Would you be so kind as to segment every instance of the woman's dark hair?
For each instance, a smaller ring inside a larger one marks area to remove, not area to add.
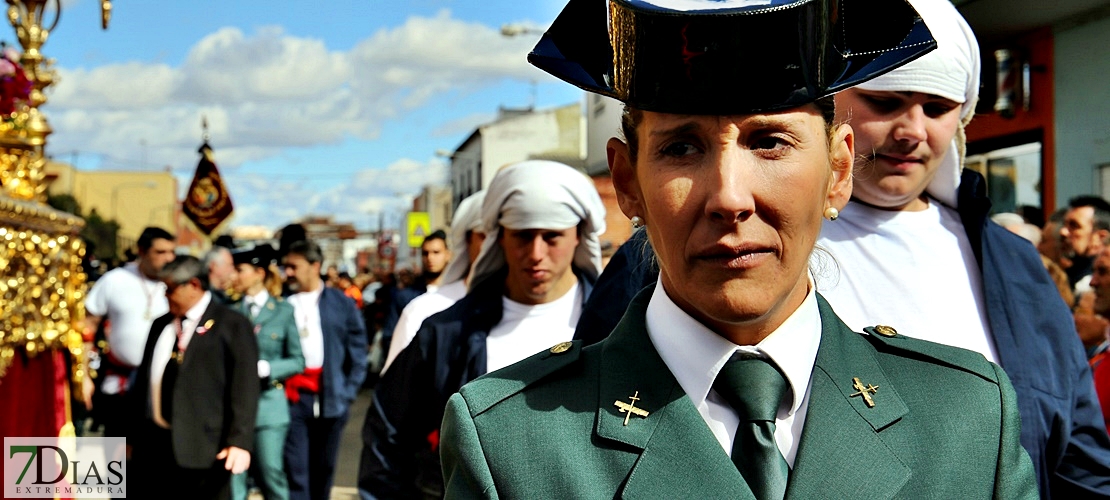
[[[638,151],[638,138],[636,131],[642,119],[643,114],[641,110],[625,105],[621,120],[621,130],[625,141],[629,147],[630,161],[635,164]],[[813,103],[819,110],[826,124],[827,131],[830,135],[833,129],[835,115],[835,102],[833,96],[830,95],[819,99]]]

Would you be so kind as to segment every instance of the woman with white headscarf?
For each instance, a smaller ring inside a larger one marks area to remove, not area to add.
[[[470,380],[518,361],[544,349],[571,340],[583,306],[601,270],[600,234],[605,231],[605,209],[589,177],[564,164],[548,161],[524,161],[500,169],[486,189],[477,230],[485,234],[480,253],[471,270],[466,297],[424,321],[409,346],[402,350],[379,382],[363,430],[364,445],[360,466],[359,487],[365,496],[380,498],[411,498],[442,493],[438,454],[438,431],[447,399]]]
[[[819,289],[849,326],[856,329],[878,323],[896,326],[899,333],[972,350],[1001,365],[1014,382],[1022,418],[1022,443],[1033,459],[1042,497],[1110,495],[1110,447],[1071,316],[1032,246],[986,218],[990,207],[981,175],[962,170],[965,142],[964,128],[971,120],[978,97],[980,63],[978,42],[964,19],[948,0],[910,0],[937,40],[937,50],[887,74],[836,95],[837,118],[849,122],[855,131],[857,160],[852,200],[834,221],[826,222],[817,245],[830,253],[835,264],[818,282]]]

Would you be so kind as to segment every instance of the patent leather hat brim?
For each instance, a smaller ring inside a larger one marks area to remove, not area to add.
[[[918,58],[936,47],[936,42],[913,8],[903,0],[802,0],[769,6],[693,12],[678,12],[644,8],[621,0],[571,0],[531,53],[528,61],[550,74],[590,92],[610,96],[639,109],[682,114],[745,114],[797,107],[878,76]]]

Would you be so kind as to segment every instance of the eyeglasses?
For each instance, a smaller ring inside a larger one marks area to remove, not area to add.
[[[172,294],[175,290],[181,286],[186,285],[192,283],[193,279],[190,279],[183,282],[171,283],[166,283],[166,295]]]

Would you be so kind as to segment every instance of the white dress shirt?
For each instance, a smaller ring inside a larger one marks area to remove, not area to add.
[[[252,321],[257,316],[261,309],[268,302],[270,295],[264,288],[256,294],[247,296],[244,298],[247,302]]]
[[[211,296],[210,292],[205,292],[197,303],[186,312],[181,324],[182,332],[181,340],[177,338],[176,319],[172,319],[162,331],[152,352],[150,374],[150,395],[151,413],[153,421],[159,426],[167,429],[171,426],[163,417],[161,413],[161,397],[173,397],[170,393],[163,395],[161,385],[165,369],[171,358],[175,343],[184,352],[199,324],[201,318],[211,302]]]
[[[289,297],[287,301],[293,305],[295,313],[295,319],[299,332],[306,369],[323,367],[325,351],[319,304],[323,289],[322,285],[313,291],[298,293]]]
[[[717,334],[679,308],[666,293],[660,280],[656,285],[646,312],[646,325],[649,337],[661,357],[726,452],[731,453],[739,418],[728,402],[711,389],[719,372],[736,351],[762,354],[771,359],[785,375],[790,388],[779,409],[776,419],[775,439],[781,453],[792,469],[804,424],[809,394],[809,384],[821,338],[821,319],[812,285],[802,304],[782,325],[755,346],[739,346]]]
[[[249,310],[250,318],[253,324],[262,309],[270,299],[270,295],[264,288],[256,294],[244,297]],[[270,375],[271,371],[270,365],[268,361],[264,359],[258,359],[258,374],[260,378],[264,378]],[[260,328],[256,325],[255,330],[256,336]]]

